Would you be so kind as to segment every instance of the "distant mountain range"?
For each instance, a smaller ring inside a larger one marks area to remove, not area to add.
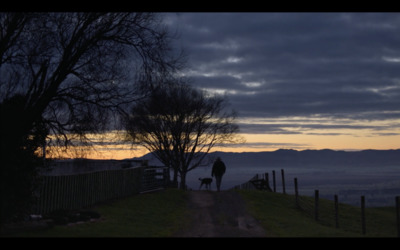
[[[400,166],[400,149],[394,150],[373,150],[351,151],[339,151],[326,149],[322,150],[304,150],[300,151],[287,149],[280,149],[280,150],[264,152],[245,152],[241,153],[219,152],[210,153],[209,156],[212,159],[218,156],[222,158],[223,161],[231,166],[273,166],[282,167],[289,166],[293,167],[298,166],[323,167],[346,166],[368,167],[371,166],[375,167],[384,166]],[[155,159],[149,154],[139,158],[140,159]]]

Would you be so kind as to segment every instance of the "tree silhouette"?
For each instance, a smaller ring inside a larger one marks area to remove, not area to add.
[[[177,185],[177,177],[180,176],[180,188],[184,189],[186,185],[186,174],[191,170],[197,167],[201,164],[210,150],[218,144],[236,141],[238,137],[234,135],[238,132],[238,126],[234,124],[235,112],[227,110],[227,101],[223,97],[215,95],[211,95],[203,91],[196,89],[185,83],[182,82],[166,84],[157,89],[146,99],[133,107],[125,122],[128,138],[133,143],[142,145],[151,152],[164,164],[174,170],[174,181]]]
[[[35,156],[34,151],[39,148],[48,134],[58,136],[56,142],[65,146],[71,145],[72,139],[77,138],[84,142],[88,142],[86,133],[98,133],[109,128],[112,115],[123,113],[126,105],[137,100],[143,92],[143,83],[150,84],[179,68],[181,60],[179,55],[174,55],[170,45],[171,38],[158,14],[148,13],[58,13],[0,13],[0,72],[1,148],[2,216],[16,210],[12,203],[3,200],[20,181],[10,183],[10,179],[23,180],[24,171],[14,172],[16,162],[29,168]],[[18,161],[26,158],[20,155],[29,155],[33,157],[24,163]],[[11,173],[17,175],[7,179]]]

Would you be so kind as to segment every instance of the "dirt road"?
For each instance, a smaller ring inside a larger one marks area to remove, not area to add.
[[[245,208],[244,203],[240,196],[236,192],[227,190],[219,192],[213,191],[189,191],[190,199],[189,204],[193,221],[190,228],[177,233],[174,237],[265,237],[266,235],[265,231],[253,217],[248,214]]]

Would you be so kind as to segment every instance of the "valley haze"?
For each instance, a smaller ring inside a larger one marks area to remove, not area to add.
[[[298,178],[299,195],[314,195],[314,191],[318,188],[320,197],[333,200],[335,194],[339,195],[339,202],[355,205],[360,205],[360,195],[365,195],[367,206],[395,206],[395,196],[400,196],[400,149],[392,150],[339,151],[326,149],[322,150],[301,150],[281,149],[276,151],[235,153],[225,152],[217,152],[209,153],[207,165],[198,167],[187,174],[187,185],[189,189],[198,190],[200,183],[198,178],[211,177],[212,161],[218,156],[225,162],[227,169],[222,181],[222,189],[229,189],[246,182],[257,174],[263,174],[268,173],[271,189],[273,184],[273,171],[275,172],[276,192],[283,192],[282,184],[281,171],[284,170],[286,193],[294,194],[294,178]],[[148,154],[137,159],[149,159],[149,165],[162,165],[154,156]],[[216,191],[215,180],[212,184],[212,189]]]
[[[275,182],[276,192],[283,193],[281,171],[284,171],[286,193],[294,195],[294,178],[298,179],[299,195],[313,196],[315,190],[319,190],[320,197],[333,200],[335,193],[339,198],[339,202],[355,205],[360,205],[360,195],[365,196],[367,206],[395,206],[395,197],[400,195],[400,149],[385,150],[340,151],[327,149],[321,150],[303,150],[281,149],[276,151],[235,153],[229,152],[215,152],[209,153],[204,165],[198,167],[187,174],[186,180],[188,189],[198,190],[200,185],[199,178],[211,177],[211,169],[214,160],[219,156],[226,163],[227,170],[222,180],[222,190],[233,188],[248,181],[256,175],[268,173],[271,188],[273,188],[273,172],[275,172]],[[114,164],[103,164],[96,169],[82,169],[75,167],[71,169],[64,167],[60,170],[60,165],[56,164],[48,175],[76,174],[84,172],[100,171],[109,169],[113,166],[118,168],[122,165]],[[148,164],[152,166],[163,166],[151,153],[143,156],[126,160],[148,160]],[[121,162],[124,160],[97,160],[102,163],[109,161]],[[216,191],[215,178],[210,189]]]

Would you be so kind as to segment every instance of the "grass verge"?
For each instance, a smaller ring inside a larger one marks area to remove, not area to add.
[[[352,205],[339,204],[339,228],[335,228],[334,211],[334,202],[320,198],[320,207],[319,220],[315,221],[313,209],[313,197],[307,197],[301,196],[301,209],[296,207],[294,196],[277,193],[252,190],[236,190],[245,201],[248,210],[262,225],[266,229],[268,237],[397,237],[395,207],[375,208],[366,208],[366,235],[361,234],[361,209]],[[171,237],[176,232],[185,229],[190,223],[191,218],[187,204],[189,193],[178,189],[169,189],[162,191],[137,195],[97,206],[90,209],[100,213],[102,218],[98,221],[68,226],[55,226],[49,229],[33,231],[20,232],[6,237],[142,237]]]
[[[395,207],[375,208],[366,208],[365,216],[366,228],[366,235],[362,234],[361,217],[361,208],[345,204],[339,203],[338,215],[339,228],[336,227],[334,212],[334,202],[326,199],[320,199],[320,211],[316,222],[314,215],[314,197],[309,197],[301,196],[300,210],[296,205],[294,196],[270,192],[266,192],[251,190],[237,190],[245,200],[248,211],[257,219],[261,222],[262,226],[266,229],[269,236],[274,237],[397,237],[396,220]]]
[[[45,230],[21,232],[10,236],[11,237],[169,237],[176,231],[185,226],[189,222],[183,218],[190,218],[184,213],[187,213],[187,193],[181,190],[175,189],[169,189],[161,191],[138,195],[100,205],[90,209],[100,213],[102,217],[98,221],[66,226],[55,226]]]

